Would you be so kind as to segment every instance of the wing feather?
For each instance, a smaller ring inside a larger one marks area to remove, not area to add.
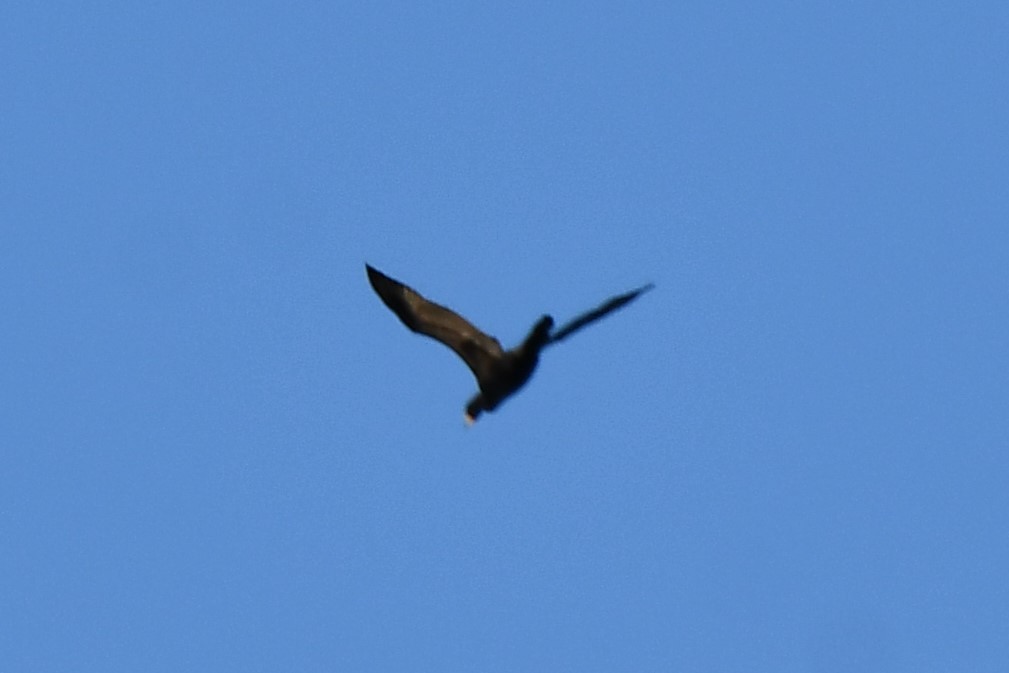
[[[580,329],[629,303],[645,292],[653,288],[654,284],[650,283],[646,285],[626,293],[612,297],[599,306],[576,317],[561,327],[552,334],[549,343],[558,343]]]
[[[479,382],[489,376],[495,362],[503,356],[503,350],[497,339],[483,332],[455,312],[425,298],[418,292],[366,264],[369,281],[375,291],[382,300],[411,331],[433,338],[451,348],[471,369]]]

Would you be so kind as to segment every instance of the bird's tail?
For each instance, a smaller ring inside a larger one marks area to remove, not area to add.
[[[537,351],[550,340],[550,332],[554,324],[553,318],[548,315],[544,315],[536,323],[525,340],[523,347],[534,347]]]

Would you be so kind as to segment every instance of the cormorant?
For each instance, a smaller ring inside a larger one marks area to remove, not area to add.
[[[366,264],[367,274],[371,285],[382,300],[410,330],[433,338],[446,345],[459,355],[475,375],[480,390],[467,404],[465,414],[466,423],[471,425],[483,411],[492,411],[527,382],[536,368],[540,353],[545,347],[563,340],[576,331],[630,302],[654,285],[649,284],[623,294],[612,297],[596,308],[575,318],[557,330],[552,332],[554,322],[551,316],[545,314],[538,320],[522,343],[513,349],[504,350],[497,339],[483,332],[452,310],[426,299],[416,291]]]

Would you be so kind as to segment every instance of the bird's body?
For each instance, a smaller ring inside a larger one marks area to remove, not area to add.
[[[506,399],[526,384],[537,366],[540,353],[546,346],[564,339],[572,333],[635,299],[638,295],[652,287],[648,285],[612,298],[599,307],[576,318],[551,334],[554,321],[549,315],[542,316],[519,346],[507,351],[503,349],[497,339],[481,331],[450,309],[430,301],[411,288],[366,265],[369,280],[376,293],[410,330],[438,340],[458,354],[474,373],[480,390],[467,404],[465,416],[468,424],[474,422],[481,412],[494,410]]]
[[[482,378],[477,377],[480,392],[471,399],[467,406],[465,417],[468,423],[472,424],[482,411],[492,411],[503,401],[524,386],[531,377],[539,361],[539,353],[549,342],[549,330],[553,323],[549,316],[544,316],[534,327],[521,345],[504,353],[491,364],[489,375]]]

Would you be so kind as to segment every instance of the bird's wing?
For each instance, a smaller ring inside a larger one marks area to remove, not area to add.
[[[451,310],[427,299],[411,288],[389,277],[366,264],[369,281],[376,293],[410,330],[433,338],[449,347],[462,358],[480,382],[490,376],[494,363],[502,357],[503,349],[495,338],[482,332],[462,317]]]
[[[626,293],[614,296],[596,308],[578,316],[561,327],[552,334],[549,343],[556,343],[561,341],[585,326],[603,317],[609,313],[624,306],[635,299],[641,294],[653,288],[654,284],[651,283]]]

